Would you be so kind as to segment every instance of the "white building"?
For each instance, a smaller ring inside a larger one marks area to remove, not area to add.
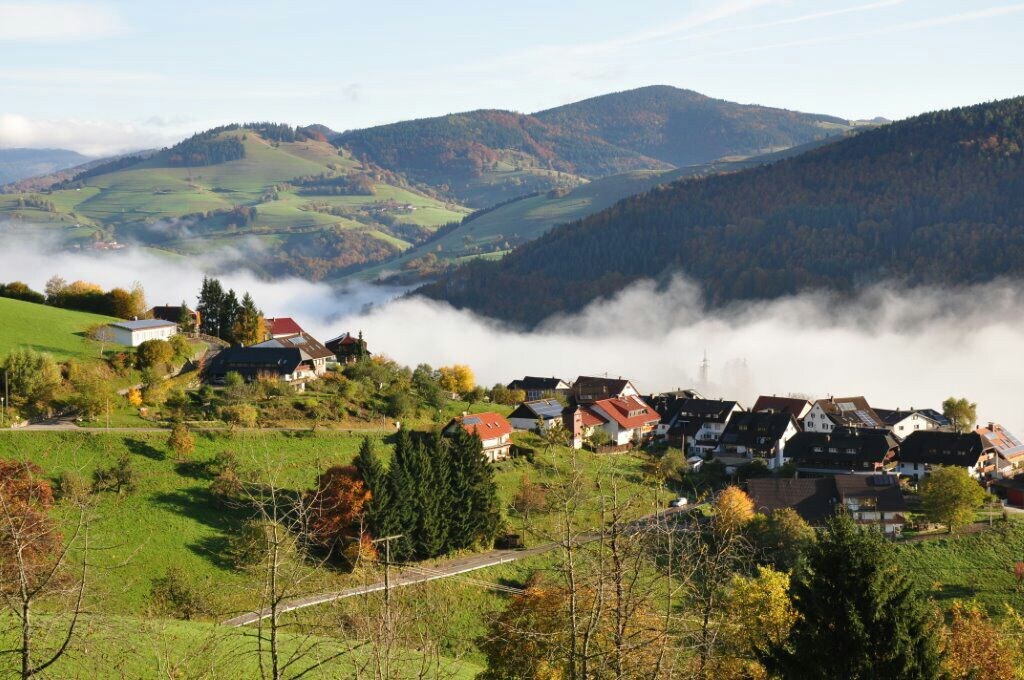
[[[838,427],[859,428],[886,428],[887,426],[862,396],[855,397],[831,397],[816,401],[803,420],[803,431],[818,432],[830,432]]]
[[[109,327],[112,332],[112,340],[119,344],[135,347],[146,341],[153,340],[167,340],[178,332],[177,324],[171,322],[155,319],[144,319],[119,322],[110,324]]]
[[[943,424],[923,412],[915,410],[904,410],[874,409],[878,415],[895,435],[902,439],[919,430],[931,430],[939,428]]]

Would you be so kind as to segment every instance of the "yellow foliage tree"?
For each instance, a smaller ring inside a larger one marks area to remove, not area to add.
[[[790,578],[788,574],[760,565],[756,577],[736,576],[726,600],[724,608],[726,624],[722,632],[727,646],[727,653],[718,672],[714,674],[716,678],[767,678],[765,670],[757,660],[758,653],[785,641],[797,616],[789,596]]]
[[[722,531],[737,531],[741,529],[755,517],[754,504],[751,498],[737,486],[731,485],[720,492],[715,502],[715,513],[716,527]]]
[[[143,399],[141,391],[137,388],[130,388],[126,396],[127,400],[133,407],[137,408],[141,407],[143,403]]]
[[[443,389],[447,391],[459,394],[464,394],[473,390],[476,385],[475,375],[469,366],[460,364],[455,364],[451,366],[442,367],[438,369],[439,378],[439,382]]]
[[[949,624],[942,631],[941,641],[943,654],[941,663],[949,680],[972,680],[976,678],[998,678],[1010,680],[1022,677],[1020,664],[1024,661],[1021,657],[1021,651],[1012,638],[1007,638],[977,606],[956,602],[951,609]]]

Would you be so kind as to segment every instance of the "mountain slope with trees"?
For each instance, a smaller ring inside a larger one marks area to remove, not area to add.
[[[985,282],[1002,275],[1018,276],[1024,248],[1024,97],[997,102],[931,113],[875,129],[774,164],[729,175],[682,182],[627,199],[606,210],[553,231],[496,262],[473,262],[421,290],[422,294],[513,322],[532,325],[556,312],[572,312],[641,278],[663,279],[678,271],[700,282],[711,306],[738,300],[765,299],[819,287],[849,292],[859,285],[894,277],[912,284],[955,284]]]
[[[88,161],[88,157],[71,150],[63,149],[45,149],[9,148],[0,150],[0,185],[39,175],[50,173],[81,164]]]

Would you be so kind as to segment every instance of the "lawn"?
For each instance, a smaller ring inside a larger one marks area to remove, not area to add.
[[[16,347],[27,347],[52,354],[58,360],[94,358],[98,356],[100,345],[84,337],[84,331],[93,325],[113,322],[119,319],[88,313],[62,309],[49,306],[4,298],[0,298],[0,358]]]

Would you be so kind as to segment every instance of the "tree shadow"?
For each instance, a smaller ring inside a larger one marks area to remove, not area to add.
[[[252,515],[243,508],[228,506],[219,501],[206,486],[194,486],[171,492],[158,493],[151,497],[155,504],[217,531],[219,535],[205,537],[188,546],[194,553],[206,559],[219,568],[231,569],[235,566],[226,555],[230,535],[237,533],[243,522]]]
[[[213,461],[188,461],[180,462],[175,465],[175,469],[178,474],[184,477],[197,480],[209,480],[213,477],[211,468]]]
[[[962,584],[942,584],[936,593],[937,599],[944,600],[966,600],[974,598],[978,592],[976,588]]]
[[[132,439],[126,438],[124,442],[127,449],[134,454],[144,456],[153,460],[161,461],[166,459],[166,453],[148,443],[144,440],[138,439]]]

